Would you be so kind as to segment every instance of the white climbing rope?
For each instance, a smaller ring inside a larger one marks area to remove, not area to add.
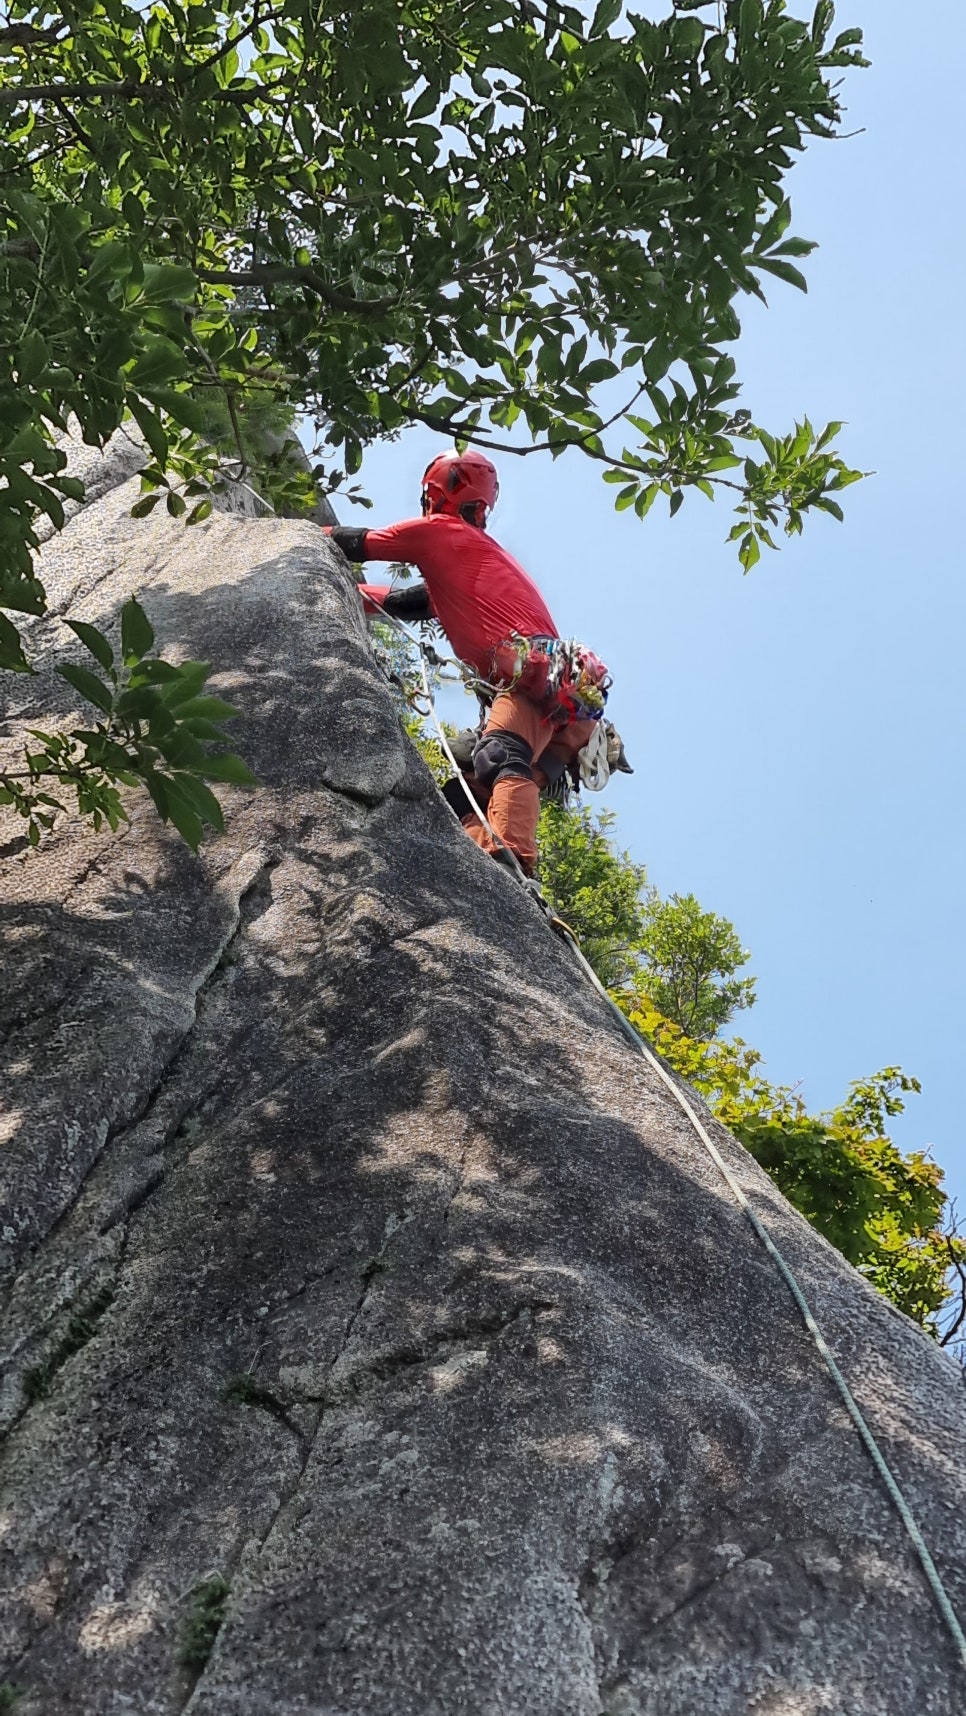
[[[781,1275],[826,1366],[849,1415],[909,1535],[943,1619],[952,1635],[962,1666],[966,1670],[966,1636],[916,1520],[896,1480],[819,1327],[796,1276],[752,1206],[747,1195],[715,1145],[684,1093],[608,994],[569,931],[563,931],[583,969],[620,1022],[625,1033],[672,1094],[692,1126]]]
[[[424,646],[393,616],[383,615],[419,653],[424,695],[440,744],[457,778],[462,784],[470,807],[497,844],[508,854],[519,879],[547,916],[550,923],[567,942],[585,974],[618,1022],[621,1031],[660,1079],[683,1112],[785,1282],[857,1432],[909,1536],[939,1610],[955,1644],[962,1668],[966,1671],[966,1636],[917,1522],[880,1447],[825,1340],[798,1279],[751,1204],[749,1198],[708,1133],[687,1097],[644,1039],[612,999],[579,946],[573,932],[536,896],[515,856],[495,832],[467,784],[454,755],[435,707]]]

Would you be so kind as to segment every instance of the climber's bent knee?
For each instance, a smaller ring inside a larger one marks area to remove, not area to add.
[[[442,795],[450,808],[461,821],[465,819],[468,812],[473,820],[479,821],[470,807],[470,797],[485,810],[489,795],[480,784],[476,776],[464,774],[451,777],[441,786]]]
[[[476,778],[486,789],[492,789],[499,780],[513,778],[532,781],[533,747],[516,733],[499,729],[486,732],[473,751],[473,767]]]

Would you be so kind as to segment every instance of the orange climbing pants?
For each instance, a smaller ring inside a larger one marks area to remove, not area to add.
[[[483,735],[509,731],[522,739],[532,750],[531,779],[510,775],[496,779],[486,807],[487,817],[495,833],[512,851],[527,874],[532,874],[537,860],[536,833],[540,807],[540,787],[546,783],[547,776],[539,766],[539,759],[549,757],[568,762],[586,745],[595,724],[590,720],[575,721],[559,726],[541,712],[541,707],[518,691],[508,690],[498,694],[489,711]],[[474,814],[469,813],[461,819],[468,835],[491,855],[497,848],[488,831]]]

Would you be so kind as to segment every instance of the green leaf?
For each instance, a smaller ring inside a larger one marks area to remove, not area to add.
[[[4,614],[0,613],[0,669],[31,674],[32,670],[23,652],[22,642],[17,628]]]
[[[167,462],[169,443],[158,416],[142,401],[133,396],[128,399],[129,409],[137,422],[151,451],[162,470]]]
[[[256,778],[241,758],[233,754],[226,754],[208,756],[199,770],[207,779],[243,786],[255,787],[258,783]]]
[[[813,42],[817,45],[822,44],[834,20],[835,9],[833,0],[818,0],[813,17],[811,33]]]
[[[799,257],[805,257],[813,253],[818,247],[814,241],[798,238],[791,238],[778,245],[771,251],[771,255],[778,258],[790,256]]]
[[[179,716],[201,716],[214,721],[221,721],[237,717],[240,711],[217,696],[205,695],[191,697],[175,706]],[[173,698],[169,695],[167,699],[169,706],[173,705]]]
[[[839,53],[844,49],[855,46],[862,46],[864,38],[864,33],[862,27],[851,27],[840,33],[835,39],[833,45],[833,52]]]
[[[132,265],[132,255],[130,246],[123,241],[111,240],[98,246],[94,252],[92,261],[87,271],[84,283],[88,289],[108,279],[120,279],[130,274]]]
[[[154,631],[143,609],[133,596],[123,606],[121,612],[122,654],[126,665],[130,666],[137,662],[150,651],[154,643]]]
[[[180,771],[173,776],[179,791],[203,821],[220,832],[224,832],[224,820],[222,810],[216,797],[196,774]]]
[[[150,685],[143,684],[126,689],[118,698],[116,705],[116,714],[123,719],[142,719],[149,720],[158,708],[160,700],[158,691]]]
[[[615,501],[615,510],[620,511],[626,510],[633,505],[639,491],[637,483],[631,483],[620,492]]]
[[[763,11],[762,0],[740,0],[738,37],[740,53],[745,54],[753,45],[763,23]]]
[[[45,369],[49,361],[47,344],[39,331],[35,329],[29,332],[20,343],[16,355],[18,375],[21,383],[34,381]]]
[[[622,0],[600,0],[590,24],[589,37],[592,39],[603,35],[620,16],[622,8]]]
[[[807,281],[800,271],[786,261],[770,257],[757,257],[755,265],[765,270],[806,293],[808,289]]]
[[[211,664],[201,661],[187,660],[178,668],[178,681],[167,687],[164,692],[165,701],[169,707],[176,708],[189,699],[197,696],[206,682],[211,672]]]
[[[203,717],[189,717],[179,722],[179,729],[188,732],[192,737],[217,743],[223,743],[225,736],[221,727]]]
[[[778,204],[760,232],[756,248],[759,251],[767,251],[783,236],[791,221],[791,203],[784,197]]]
[[[760,548],[757,540],[753,532],[749,531],[744,537],[739,549],[739,559],[745,573],[749,572],[757,563],[760,558]]]
[[[618,366],[609,360],[605,359],[595,359],[579,372],[579,384],[584,387],[589,387],[606,380],[610,379],[619,374]]]
[[[858,481],[862,480],[868,473],[843,467],[836,471],[834,479],[830,482],[829,487],[833,489],[840,490]]]
[[[162,794],[166,812],[166,820],[170,820],[193,852],[197,853],[204,836],[204,827],[200,817],[187,797],[181,789],[180,782],[170,777],[163,777],[164,783]]]
[[[149,735],[152,743],[156,743],[167,761],[175,768],[181,770],[193,770],[200,766],[204,759],[204,747],[183,725],[176,725],[172,722],[164,732],[156,732],[156,723],[152,725]],[[160,715],[162,721],[171,721],[166,711],[161,710]]]
[[[114,666],[114,655],[109,640],[94,626],[86,623],[67,620],[66,623],[104,669],[110,674]]]
[[[56,670],[81,696],[107,714],[111,712],[113,704],[112,692],[93,673],[79,664],[67,663],[57,663]]]
[[[702,46],[705,33],[705,25],[696,18],[678,19],[674,32],[674,43],[677,53],[686,56],[697,56]]]
[[[408,114],[408,119],[410,123],[425,119],[435,113],[440,99],[439,91],[431,83],[416,99]]]
[[[127,379],[131,387],[142,392],[175,380],[185,372],[187,364],[184,352],[172,341],[161,335],[147,335],[142,338],[140,351],[133,365],[127,372]]]
[[[132,506],[130,516],[134,518],[144,518],[152,512],[162,497],[160,492],[154,492],[143,497]]]
[[[164,411],[179,424],[203,435],[210,427],[210,422],[207,414],[197,398],[182,389],[152,388],[152,400],[155,405]]]
[[[180,671],[178,667],[166,661],[153,659],[143,659],[131,669],[130,682],[132,687],[139,684],[165,684],[180,680]]]
[[[815,444],[815,451],[819,451],[826,446],[840,433],[844,425],[842,421],[832,421],[827,424],[825,428],[817,438]]]
[[[144,783],[154,803],[163,822],[167,822],[169,817],[167,783],[164,777],[152,769],[144,776]]]
[[[149,304],[176,301],[192,302],[196,295],[198,282],[195,273],[187,266],[166,264],[158,265],[147,264],[144,269],[144,277],[141,292],[141,301]]]

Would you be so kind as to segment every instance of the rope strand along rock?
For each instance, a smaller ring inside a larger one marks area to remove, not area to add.
[[[245,712],[233,741],[262,783],[226,794],[226,829],[196,857],[140,811],[119,842],[66,828],[1,877],[4,1298],[0,1678],[21,1693],[18,1716],[74,1711],[174,1716],[184,1703],[183,1639],[193,1595],[216,1571],[231,1594],[190,1699],[193,1716],[339,1710],[358,1716],[444,1716],[509,1709],[527,1716],[726,1716],[840,1709],[852,1716],[946,1716],[962,1704],[962,1667],[884,1488],[802,1330],[788,1291],[680,1107],[655,1070],[601,1023],[600,1005],[522,892],[466,839],[408,744],[371,656],[353,584],[316,527],[276,519],[131,522],[136,479],[80,512],[45,550],[45,570],[65,615],[98,624],[135,593],[167,645],[219,665],[217,689]],[[800,1219],[736,1143],[714,1125],[707,1131],[792,1268],[961,1613],[966,1595],[966,1418],[959,1372]],[[21,686],[23,725],[42,725],[64,691],[42,678]],[[103,1284],[114,1290],[74,1351],[63,1334]],[[46,1390],[25,1403],[22,1377],[59,1353]]]
[[[584,974],[596,990],[635,1051],[641,1054],[681,1108],[786,1284],[848,1414],[908,1534],[966,1675],[966,1635],[918,1524],[875,1437],[857,1403],[817,1323],[799,1281],[700,1120],[688,1098],[649,1045],[614,1002],[583,953],[572,929],[548,909],[507,846],[502,848],[509,867],[571,949]],[[498,840],[485,814],[465,782],[436,709],[427,664],[427,652],[418,639],[393,622],[420,654],[424,697],[440,743],[458,779],[464,785],[467,802],[492,837]]]

